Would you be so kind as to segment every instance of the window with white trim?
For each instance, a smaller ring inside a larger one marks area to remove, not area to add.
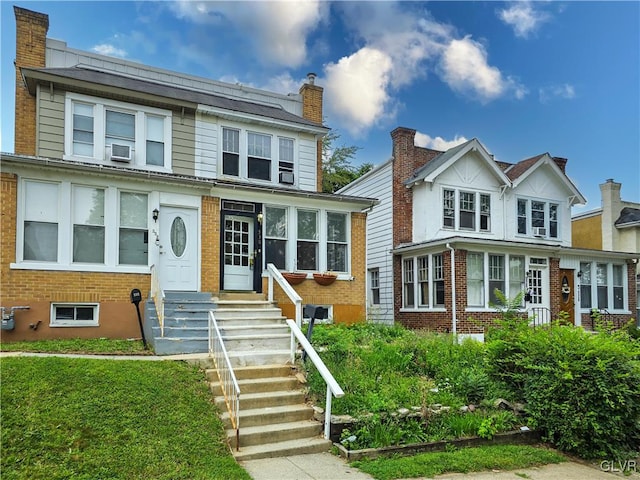
[[[432,270],[433,272],[433,282],[434,286],[433,288],[434,296],[433,305],[436,307],[444,307],[445,303],[445,293],[444,270],[444,258],[442,254],[438,254],[432,256],[433,266]]]
[[[326,216],[327,220],[327,269],[336,272],[348,272],[347,257],[348,246],[347,235],[347,215],[343,213],[327,212]]]
[[[508,274],[509,278],[509,294],[508,292],[509,299],[514,299],[525,290],[525,260],[524,256],[520,256],[510,255],[508,260],[509,266],[509,270]],[[524,297],[521,300],[521,306],[523,305]]]
[[[104,210],[105,204],[105,189],[74,185],[72,189],[73,229],[73,247],[72,262],[77,263],[85,263],[104,264],[105,254],[105,226],[104,222],[105,214]]]
[[[410,258],[403,261],[403,304],[405,308],[414,308],[415,304],[414,297],[415,299],[414,284],[414,258]]]
[[[278,137],[279,147],[279,163],[278,161],[279,179],[280,183],[290,184],[294,183],[294,179],[293,175],[294,171],[294,141],[292,138]]]
[[[519,198],[517,201],[517,234],[554,239],[559,237],[559,204],[536,200],[532,200]]]
[[[24,219],[23,224],[23,260],[28,261],[58,262],[59,214],[59,184],[55,183],[25,180],[23,184]]]
[[[247,132],[248,172],[248,178],[271,181],[271,136],[252,132]]]
[[[171,170],[171,125],[172,111],[69,92],[67,92],[65,102],[65,158],[96,162],[96,163],[164,171]]]
[[[265,207],[265,258],[266,264],[273,263],[278,269],[285,270],[287,267],[286,263],[287,253],[287,209],[283,207]]]
[[[380,305],[380,291],[379,268],[369,269],[370,289],[370,304],[375,305]]]
[[[427,307],[430,305],[429,272],[429,256],[421,256],[417,258],[418,268],[418,303],[420,307]]]
[[[525,289],[525,257],[518,255],[508,255],[485,252],[467,252],[467,307],[490,308],[500,302],[496,294],[496,289],[506,295],[511,299],[522,293]]]
[[[120,199],[119,220],[120,224],[119,233],[119,264],[126,265],[148,265],[148,231],[147,222],[148,200],[146,194],[130,192],[120,192]]]
[[[98,318],[99,308],[98,304],[79,304],[53,303],[51,307],[50,327],[95,327],[99,326]]]
[[[318,218],[318,212],[314,210],[305,210],[299,209],[297,212],[297,269],[304,270],[318,271],[319,261],[318,255],[319,251]]]
[[[445,296],[444,281],[444,258],[442,254],[432,254],[413,257],[405,257],[402,262],[402,270],[403,308],[414,309],[440,308],[444,307]]]
[[[470,306],[479,306],[483,307],[485,303],[484,298],[484,253],[468,252],[467,255],[467,304]]]
[[[495,293],[496,289],[503,293],[506,293],[505,286],[505,259],[504,255],[489,254],[489,303],[494,305],[498,303],[498,299]]]
[[[239,176],[240,172],[239,155],[240,150],[239,139],[239,131],[235,129],[223,128],[222,130],[223,134],[222,151],[223,175]]]
[[[580,302],[580,307],[585,310],[590,310],[594,308],[611,311],[626,311],[628,308],[628,284],[626,280],[627,265],[622,264],[599,262],[581,262],[579,276],[581,297]]]
[[[456,230],[479,231],[491,231],[490,215],[491,217],[491,198],[490,194],[477,192],[461,191],[453,189],[443,189],[443,228]]]

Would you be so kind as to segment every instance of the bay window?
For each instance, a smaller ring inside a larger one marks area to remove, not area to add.
[[[272,263],[279,269],[284,270],[287,268],[286,263],[287,239],[287,209],[283,207],[265,207],[265,260],[267,264]]]

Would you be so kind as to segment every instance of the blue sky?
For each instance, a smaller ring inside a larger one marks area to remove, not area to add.
[[[326,2],[208,2],[186,1],[140,2],[1,2],[2,151],[13,152],[13,110],[15,35],[13,4],[50,15],[49,37],[66,41],[70,47],[116,56],[170,70],[287,93],[296,92],[309,71],[319,74],[317,83],[325,88],[325,122],[341,135],[338,144],[361,146],[354,163],[381,163],[391,155],[390,131],[400,125],[418,130],[418,144],[442,150],[476,136],[498,160],[513,162],[545,152],[570,159],[566,171],[589,202],[574,213],[600,207],[599,184],[610,178],[622,183],[622,199],[640,202],[640,2]]]

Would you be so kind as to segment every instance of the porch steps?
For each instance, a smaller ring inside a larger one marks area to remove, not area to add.
[[[313,420],[313,409],[305,403],[305,395],[298,380],[294,375],[295,370],[285,364],[239,367],[234,369],[240,389],[240,450],[236,451],[236,433],[231,424],[215,369],[207,369],[207,376],[215,402],[223,413],[221,417],[227,430],[228,443],[237,461],[312,453],[325,452],[330,448],[331,442],[322,438],[322,423]]]

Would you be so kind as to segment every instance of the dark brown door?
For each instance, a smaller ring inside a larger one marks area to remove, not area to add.
[[[560,311],[567,312],[568,315],[568,319],[572,324],[575,323],[575,305],[574,298],[575,300],[574,285],[574,270],[564,269],[560,269],[559,273],[560,277]]]

